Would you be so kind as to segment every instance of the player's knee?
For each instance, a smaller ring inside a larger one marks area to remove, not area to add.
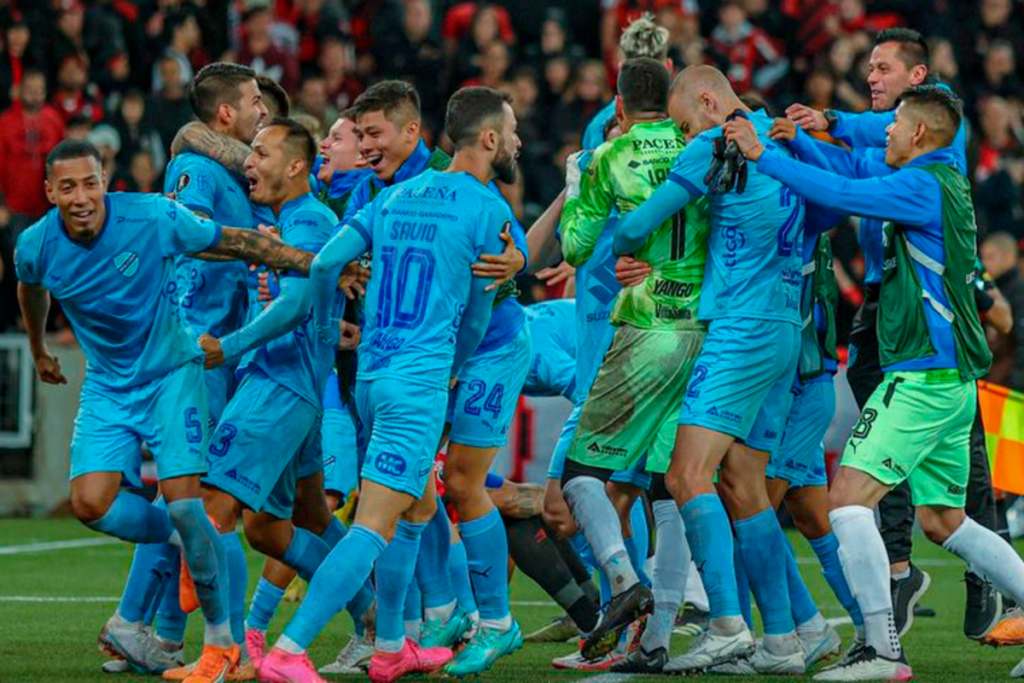
[[[947,510],[943,512],[936,512],[926,507],[918,509],[917,518],[923,532],[929,540],[938,545],[943,545],[946,541],[959,527],[963,523],[965,516],[962,510]]]
[[[218,489],[210,488],[203,488],[203,495],[204,507],[218,529],[222,532],[233,530],[236,528],[241,505],[229,494]]]
[[[244,524],[246,538],[251,547],[258,552],[269,557],[281,557],[287,549],[288,543],[283,540],[275,537],[270,528],[266,525],[261,524],[253,519],[247,519]]]
[[[437,510],[437,500],[435,495],[427,495],[415,503],[403,514],[402,518],[410,523],[419,524],[424,524],[430,522],[435,515]]]
[[[105,515],[113,502],[114,497],[105,491],[85,490],[72,492],[71,501],[72,510],[79,521],[86,524],[96,521]]]

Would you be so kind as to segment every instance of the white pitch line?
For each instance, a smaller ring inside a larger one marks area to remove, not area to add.
[[[636,674],[629,674],[621,673],[617,674],[613,673],[608,673],[604,674],[600,674],[584,678],[575,682],[578,683],[623,683],[634,678]]]
[[[0,555],[12,555],[59,550],[74,549],[119,544],[124,542],[112,537],[96,537],[94,538],[85,538],[62,541],[42,542],[8,546],[0,546]]]
[[[32,596],[0,595],[0,602],[33,603],[116,603],[120,601],[120,598],[112,596]]]

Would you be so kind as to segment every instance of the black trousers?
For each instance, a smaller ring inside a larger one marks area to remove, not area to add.
[[[868,296],[855,317],[849,343],[857,349],[850,362],[847,377],[859,409],[863,407],[872,393],[882,381],[877,339],[877,290],[868,289]],[[996,506],[992,490],[984,430],[980,410],[977,410],[972,428],[970,444],[970,466],[965,509],[967,515],[986,528],[997,531]],[[915,516],[909,483],[905,481],[887,494],[879,504],[880,529],[891,563],[910,560],[912,548],[912,535]]]

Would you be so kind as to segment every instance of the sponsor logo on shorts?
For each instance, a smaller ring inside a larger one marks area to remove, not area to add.
[[[778,437],[778,433],[775,431],[770,430],[766,430],[764,434],[765,438],[774,440]]]
[[[898,464],[894,462],[891,458],[887,458],[880,463],[887,469],[895,473],[901,477],[906,477],[907,475],[904,469]]]
[[[961,486],[955,484],[951,484],[948,488],[948,493],[951,495],[955,495],[957,496],[965,494],[965,488]]]
[[[681,308],[656,304],[655,307],[655,314],[657,318],[667,320],[690,320],[693,316],[692,310],[685,308]]]
[[[713,406],[708,411],[709,416],[721,418],[728,421],[736,423],[742,422],[742,416],[727,410],[720,410]],[[771,439],[775,437],[767,437]]]
[[[233,468],[225,472],[225,477],[233,481],[235,481],[254,493],[259,493],[262,487],[256,482],[242,474],[238,473],[237,469]]]
[[[138,272],[139,266],[139,257],[135,252],[129,251],[125,251],[114,257],[113,261],[119,273],[128,278],[132,277]]]
[[[622,457],[630,455],[628,449],[608,446],[602,446],[596,442],[592,442],[586,449],[590,452],[597,454],[615,457]]]
[[[376,457],[374,465],[381,472],[395,476],[401,476],[407,471],[407,462],[403,456],[393,453],[382,452]]]

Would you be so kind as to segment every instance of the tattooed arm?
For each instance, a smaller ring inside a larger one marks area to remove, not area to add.
[[[527,519],[541,514],[543,509],[544,489],[538,484],[509,482],[505,480],[500,488],[487,490],[494,504],[504,516],[519,519]]]
[[[292,270],[307,276],[315,254],[289,246],[280,240],[258,231],[247,229],[223,227],[218,242],[204,251],[190,255],[205,260],[221,261],[225,257],[265,265],[276,270]]]
[[[244,161],[251,151],[249,146],[233,138],[215,131],[205,124],[194,121],[187,124],[180,129],[172,142],[171,149],[172,156],[191,150],[217,161],[230,171],[240,174],[244,173]]]

